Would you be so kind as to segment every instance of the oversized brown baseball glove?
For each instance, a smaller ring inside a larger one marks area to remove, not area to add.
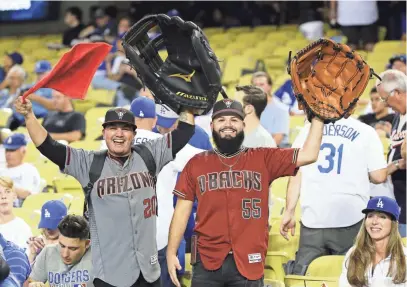
[[[346,45],[337,43],[328,39],[321,39],[300,50],[291,60],[291,51],[289,57],[289,61],[288,72],[291,76],[294,93],[298,101],[299,107],[306,112],[309,120],[316,116],[322,119],[325,123],[334,122],[344,117],[346,118],[351,115],[359,99],[373,75],[378,77],[361,56]]]

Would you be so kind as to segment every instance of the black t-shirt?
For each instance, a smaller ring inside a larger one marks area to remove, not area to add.
[[[398,113],[394,118],[391,137],[390,136],[391,142],[390,151],[388,155],[388,163],[401,159],[401,146],[406,135],[406,115],[402,116]],[[406,224],[406,170],[396,170],[391,176],[392,181],[394,188],[394,194],[397,202],[401,208],[400,220],[398,221],[402,224]]]
[[[383,121],[388,122],[392,124],[395,116],[394,114],[389,114],[381,118],[377,119],[375,114],[373,113],[368,113],[370,114],[363,115],[359,117],[359,120],[364,123],[373,127],[376,126],[374,125],[380,121]]]
[[[71,44],[72,40],[80,38],[79,37],[80,32],[84,29],[85,26],[83,24],[79,24],[78,26],[71,28],[67,29],[69,30],[64,31],[63,35],[62,44],[66,46],[71,46]]]
[[[80,113],[72,111],[72,112],[50,112],[44,120],[43,123],[44,128],[50,133],[63,133],[75,131],[79,130],[82,134],[82,139],[85,135],[86,127],[86,121],[83,115]]]

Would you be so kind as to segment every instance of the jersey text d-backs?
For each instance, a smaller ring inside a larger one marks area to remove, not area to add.
[[[260,148],[245,148],[233,155],[226,157],[214,151],[203,152],[193,157],[185,167],[175,188],[174,194],[183,199],[192,201],[197,197],[198,203],[195,231],[198,236],[198,250],[204,267],[208,270],[215,270],[220,268],[229,251],[233,250],[234,257],[238,270],[242,275],[250,280],[258,280],[263,276],[265,259],[268,241],[268,209],[269,185],[274,179],[284,176],[291,176],[295,174],[298,149]]]

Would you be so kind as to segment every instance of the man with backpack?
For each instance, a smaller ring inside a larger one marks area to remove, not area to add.
[[[53,140],[37,120],[32,111],[31,103],[27,98],[25,104],[20,98],[15,101],[16,110],[25,117],[26,125],[32,140],[42,154],[59,166],[61,170],[77,179],[84,188],[85,196],[87,203],[91,234],[92,260],[96,287],[101,286],[160,286],[160,267],[158,261],[156,238],[157,199],[155,190],[156,182],[156,176],[166,164],[174,158],[175,154],[185,146],[194,133],[194,114],[192,109],[185,109],[180,113],[178,127],[173,131],[155,140],[146,142],[138,145],[133,145],[133,141],[136,134],[136,127],[134,115],[131,111],[121,108],[113,108],[106,113],[103,125],[103,136],[106,142],[107,150],[101,151],[88,151],[63,145]]]

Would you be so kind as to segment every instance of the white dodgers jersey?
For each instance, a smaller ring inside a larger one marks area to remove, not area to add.
[[[301,220],[306,227],[313,228],[331,228],[352,226],[363,219],[362,209],[366,207],[370,194],[369,172],[382,169],[387,167],[381,141],[375,130],[371,127],[351,117],[336,122],[324,125],[323,135],[317,162],[300,168],[301,174],[301,191],[300,200],[302,213]],[[308,134],[310,127],[309,123],[302,128],[292,147],[302,147]]]

